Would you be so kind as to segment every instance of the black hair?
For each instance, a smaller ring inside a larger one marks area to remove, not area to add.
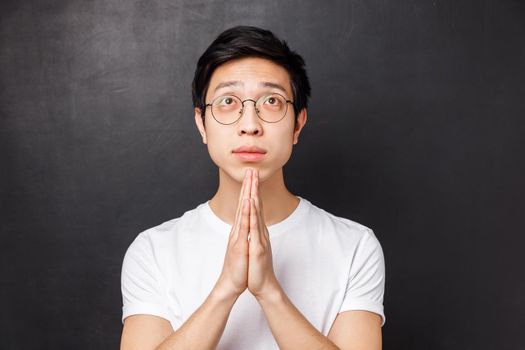
[[[249,57],[265,58],[285,68],[289,74],[293,95],[293,106],[296,117],[301,110],[307,107],[311,89],[307,75],[303,58],[298,54],[290,49],[285,41],[278,38],[269,30],[251,26],[236,26],[224,31],[214,40],[198,60],[192,84],[192,92],[193,106],[200,108],[204,120],[205,110],[205,99],[211,77],[215,69],[222,64],[234,59]]]

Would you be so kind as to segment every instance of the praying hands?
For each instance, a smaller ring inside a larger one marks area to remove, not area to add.
[[[259,196],[259,183],[258,170],[247,169],[245,175],[239,197],[239,201],[234,222],[229,237],[223,269],[219,278],[218,285],[222,286],[226,294],[240,295],[247,288],[259,300],[269,296],[280,288],[274,273],[272,259],[272,253],[268,230],[264,221],[263,206]]]

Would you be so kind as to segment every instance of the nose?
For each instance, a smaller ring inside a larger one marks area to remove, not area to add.
[[[245,100],[243,103],[242,114],[238,124],[238,135],[246,134],[261,135],[262,133],[262,126],[261,121],[257,115],[256,106],[256,102],[252,100]],[[246,103],[248,102],[254,102],[252,103]]]

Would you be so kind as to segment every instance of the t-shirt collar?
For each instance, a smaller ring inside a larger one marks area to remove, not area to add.
[[[280,222],[267,226],[270,236],[274,237],[293,228],[297,223],[304,219],[310,204],[307,200],[299,196],[295,196],[299,199],[299,204],[290,215]],[[199,208],[200,213],[216,231],[229,235],[232,226],[225,222],[216,215],[211,208],[208,201],[200,205]]]

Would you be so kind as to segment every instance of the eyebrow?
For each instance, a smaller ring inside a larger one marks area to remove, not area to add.
[[[245,86],[243,85],[245,84],[241,81],[225,81],[227,82],[222,82],[217,85],[214,90],[214,92],[222,88],[229,87]],[[287,93],[286,89],[281,85],[276,83],[270,82],[262,82],[258,84],[261,87],[267,87],[274,88],[280,90],[285,93]]]
[[[242,86],[244,85],[243,82],[239,81],[228,81],[226,82],[222,82],[217,85],[214,90],[214,92],[215,92],[220,89],[225,87],[229,87],[234,86],[232,87],[238,86]]]
[[[270,82],[263,82],[259,84],[259,86],[266,87],[268,87],[278,89],[285,93],[287,93],[287,92],[283,86],[279,84]]]

